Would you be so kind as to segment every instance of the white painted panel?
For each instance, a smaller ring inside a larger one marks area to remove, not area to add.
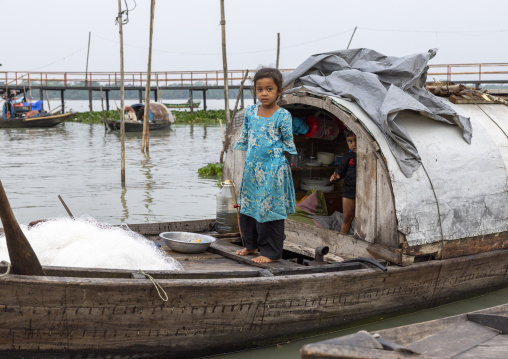
[[[487,104],[473,105],[467,104],[469,105],[455,105],[456,111],[466,111],[471,116],[480,122],[485,129],[486,129],[501,153],[506,168],[508,169],[508,107],[498,104]]]

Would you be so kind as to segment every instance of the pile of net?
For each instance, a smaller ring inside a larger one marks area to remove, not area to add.
[[[71,219],[67,218],[56,218],[41,222],[30,228],[24,225],[20,226],[43,266],[55,266],[95,268],[145,270],[182,270],[180,263],[171,257],[153,243],[142,236],[130,230],[126,226],[116,227],[99,223],[92,218]],[[0,234],[0,260],[9,261],[9,256],[5,236]]]

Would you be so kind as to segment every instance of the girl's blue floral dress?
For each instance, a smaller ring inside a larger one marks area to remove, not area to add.
[[[246,110],[241,134],[234,149],[247,151],[242,183],[239,198],[240,212],[254,218],[259,222],[265,222],[284,219],[290,214],[295,212],[295,197],[293,181],[289,164],[283,153],[285,151],[291,154],[297,154],[293,138],[291,113],[281,107],[269,118],[257,116],[259,105],[252,105]]]

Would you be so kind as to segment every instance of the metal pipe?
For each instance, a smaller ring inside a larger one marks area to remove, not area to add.
[[[329,253],[329,248],[328,246],[324,246],[322,247],[316,247],[315,250],[315,262],[324,262],[324,256]]]

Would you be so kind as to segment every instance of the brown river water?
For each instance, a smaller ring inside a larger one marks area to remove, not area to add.
[[[61,196],[75,217],[90,216],[99,221],[114,224],[171,221],[211,218],[215,217],[215,196],[218,191],[217,178],[203,178],[198,175],[197,169],[209,163],[218,161],[221,149],[221,131],[218,125],[202,125],[176,124],[169,131],[151,132],[149,155],[141,153],[141,134],[126,133],[126,185],[122,188],[120,168],[120,136],[116,133],[105,133],[103,125],[92,125],[68,122],[49,129],[0,129],[0,177],[18,222],[25,225],[34,220],[61,216],[66,217],[67,213],[57,196]],[[490,294],[408,314],[385,319],[378,319],[368,323],[347,328],[336,328],[327,334],[275,346],[220,356],[225,359],[272,358],[300,358],[299,349],[305,344],[365,330],[371,331],[458,314],[508,302],[508,288]]]

